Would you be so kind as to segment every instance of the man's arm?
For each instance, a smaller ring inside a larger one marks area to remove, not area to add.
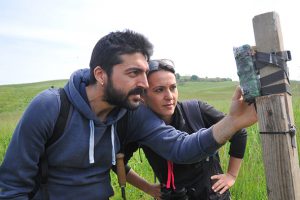
[[[38,166],[39,158],[44,152],[46,140],[51,134],[51,129],[52,131],[59,112],[58,95],[50,91],[50,89],[34,98],[24,113],[15,130],[0,169],[0,199],[28,199],[28,194],[33,190],[35,183],[34,179],[37,175],[39,170]]]
[[[236,158],[243,158],[246,146],[247,138],[247,133],[246,129],[241,129],[231,137],[230,142],[230,148],[229,152],[230,156],[232,156]],[[210,105],[205,102],[199,101],[199,105],[201,113],[202,118],[204,123],[204,127],[208,128],[220,121],[221,119],[225,117],[225,114],[217,110],[212,106]]]
[[[243,101],[242,94],[240,87],[237,87],[233,96],[229,114],[227,115],[220,121],[214,125],[213,126],[213,136],[217,143],[222,144],[226,143],[237,131],[243,128],[250,126],[256,122],[257,122],[257,118],[256,111],[254,105],[254,104],[249,105],[249,104]]]
[[[147,108],[141,105],[140,108],[130,114],[128,121],[134,123],[128,123],[128,131],[130,132],[129,139],[133,141],[137,141],[141,144],[147,146],[167,160],[170,160],[176,163],[183,164],[193,163],[212,155],[228,140],[237,132],[241,129],[249,126],[253,124],[257,121],[256,112],[253,105],[249,105],[243,101],[241,94],[240,88],[238,88],[235,93],[230,110],[229,114],[216,124],[209,128],[204,128],[192,134],[188,134],[177,130],[172,127],[167,125]]]

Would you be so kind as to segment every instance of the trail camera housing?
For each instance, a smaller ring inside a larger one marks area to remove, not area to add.
[[[282,83],[274,85],[275,82],[286,79],[289,83],[289,75],[287,66],[286,61],[291,61],[291,55],[290,51],[274,52],[268,53],[255,51],[251,46],[246,44],[246,45],[241,46],[233,49],[235,59],[237,68],[237,73],[239,77],[241,89],[242,89],[243,95],[245,101],[250,103],[255,102],[255,98],[259,96],[288,92],[286,93],[291,94],[289,84]],[[264,77],[260,77],[260,69],[269,66],[277,67],[279,70],[271,74]]]
[[[238,47],[233,49],[236,63],[237,67],[237,73],[239,77],[240,83],[241,88],[243,93],[244,99],[247,102],[253,102],[255,101],[255,97],[261,96],[260,89],[259,74],[255,67],[253,60],[254,51],[252,49],[250,45],[244,45],[240,47]]]

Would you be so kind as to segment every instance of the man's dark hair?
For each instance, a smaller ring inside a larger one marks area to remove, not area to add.
[[[141,34],[135,32],[130,30],[126,30],[124,31],[120,31],[112,32],[100,39],[95,46],[92,53],[90,63],[90,83],[93,84],[96,82],[93,72],[97,66],[101,66],[104,71],[110,76],[114,65],[122,63],[121,57],[120,56],[125,54],[142,53],[148,62],[153,53],[153,46],[147,38]]]

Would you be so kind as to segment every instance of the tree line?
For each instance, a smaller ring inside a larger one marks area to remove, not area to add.
[[[187,76],[183,76],[178,73],[176,73],[176,79],[178,82],[195,81],[200,81],[198,82],[204,81],[215,82],[232,81],[232,79],[230,78],[219,78],[221,77],[210,78],[206,77],[202,78],[196,75]]]

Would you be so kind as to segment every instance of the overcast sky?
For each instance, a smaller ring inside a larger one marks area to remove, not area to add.
[[[195,74],[201,77],[227,77],[238,81],[232,47],[246,44],[255,45],[254,38],[252,20],[254,16],[268,12],[275,11],[279,14],[283,36],[284,48],[291,51],[293,60],[288,63],[290,71],[290,79],[300,80],[300,31],[299,27],[300,13],[296,0],[258,0],[246,1],[240,0],[214,1],[188,0],[184,1],[168,0],[153,0],[149,1],[141,0],[50,0],[37,1],[30,0],[0,0],[0,84],[24,83],[68,78],[72,72],[78,69],[88,67],[90,56],[95,43],[103,36],[112,31],[130,29],[144,34],[154,45],[154,58],[168,58],[174,60],[176,67],[176,71],[182,75],[190,75]]]

